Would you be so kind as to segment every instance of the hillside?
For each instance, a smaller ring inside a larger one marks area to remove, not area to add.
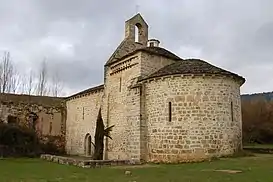
[[[241,97],[242,101],[246,100],[250,100],[254,98],[260,97],[265,99],[267,101],[272,101],[273,99],[273,92],[263,92],[265,93],[261,93],[247,94],[242,94]]]

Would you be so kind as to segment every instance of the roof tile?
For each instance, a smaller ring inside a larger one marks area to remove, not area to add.
[[[245,80],[243,77],[231,72],[215,66],[203,60],[197,59],[184,59],[186,60],[181,60],[167,66],[166,66],[154,73],[145,78],[141,79],[143,80],[147,79],[152,78],[170,75],[181,74],[208,74],[225,75],[234,76],[239,79],[243,81],[244,84]]]

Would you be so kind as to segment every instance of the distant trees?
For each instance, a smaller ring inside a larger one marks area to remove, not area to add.
[[[261,97],[255,97],[255,98],[247,100],[242,100],[242,109],[243,131],[243,139],[244,143],[253,143],[266,144],[273,143],[273,102],[271,101],[267,101],[265,98]]]
[[[47,96],[53,96],[55,97],[60,96],[63,88],[63,83],[62,83],[59,75],[58,70],[53,71],[48,69],[47,60],[43,59],[40,64],[38,69],[32,69],[28,72],[23,74],[23,73],[16,69],[14,62],[12,61],[10,52],[5,51],[3,55],[0,60],[0,93],[15,93],[32,95]]]

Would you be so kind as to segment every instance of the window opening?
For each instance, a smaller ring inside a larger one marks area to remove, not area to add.
[[[173,121],[172,120],[172,104],[173,103],[169,102],[169,122]]]
[[[53,133],[52,132],[52,122],[50,122],[49,130],[49,134]]]
[[[85,108],[83,107],[82,119],[84,120],[84,115],[85,113],[84,112]]]
[[[234,121],[234,117],[233,108],[233,102],[231,100],[231,120]]]
[[[135,25],[135,42],[139,42],[139,29],[137,25]]]
[[[119,90],[121,93],[122,82],[122,78],[120,76],[120,82],[119,80],[120,84],[119,86]]]

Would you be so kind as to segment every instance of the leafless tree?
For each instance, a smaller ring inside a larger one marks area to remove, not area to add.
[[[25,94],[26,92],[27,82],[27,78],[25,74],[20,77],[21,78],[20,81],[21,79],[18,91],[20,94]]]
[[[11,87],[11,82],[14,70],[14,66],[11,61],[10,54],[9,52],[4,52],[4,54],[0,64],[0,76],[1,74],[0,81],[0,91],[3,93],[8,92]]]
[[[13,68],[10,75],[10,82],[8,84],[8,92],[11,93],[17,93],[20,83],[22,82],[22,78],[19,74],[17,70]]]
[[[63,88],[63,85],[60,79],[58,71],[56,70],[53,76],[52,81],[52,85],[51,92],[54,97],[55,97],[59,96]]]
[[[33,73],[32,68],[27,74],[26,72],[23,76],[19,77],[21,78],[20,81],[21,79],[20,84],[20,89],[19,89],[22,94],[32,95],[34,90],[35,90],[34,87],[35,86],[33,81],[34,79],[34,71]]]
[[[37,95],[42,96],[47,94],[47,88],[48,90],[47,85],[47,68],[46,59],[44,59],[41,64],[41,65],[38,76],[37,91]]]
[[[27,89],[26,87],[27,91],[27,94],[30,95],[32,94],[33,88],[33,72],[31,69],[28,76],[27,85]]]

